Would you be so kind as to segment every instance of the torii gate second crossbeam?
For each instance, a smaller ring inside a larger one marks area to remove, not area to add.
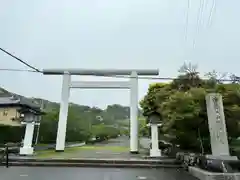
[[[90,88],[119,89],[130,89],[130,153],[138,153],[138,75],[158,75],[160,71],[156,70],[148,70],[130,69],[126,70],[112,69],[105,70],[87,69],[44,69],[43,72],[44,75],[62,75],[63,77],[62,89],[60,109],[58,127],[56,145],[56,151],[64,151],[65,146],[66,132],[67,121],[68,111],[68,107],[70,92],[70,88]],[[131,80],[125,81],[71,81],[71,75],[92,75],[101,76],[124,75],[129,75]]]

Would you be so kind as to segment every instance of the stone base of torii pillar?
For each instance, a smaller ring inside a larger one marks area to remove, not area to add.
[[[158,132],[158,127],[162,125],[160,124],[149,124],[147,125],[151,127],[151,143],[152,145],[150,151],[150,157],[161,157],[162,155],[161,150],[159,148]]]

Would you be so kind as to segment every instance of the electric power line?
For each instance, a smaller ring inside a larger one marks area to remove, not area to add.
[[[161,77],[157,76],[159,77],[143,76],[133,77],[126,75],[89,75],[91,76],[98,77],[102,77],[119,78],[127,79],[136,78],[142,80],[164,80],[168,81],[177,80],[190,80],[192,79],[186,78],[181,78],[165,77]],[[8,71],[13,72],[11,71],[26,72],[32,72],[36,73],[36,71],[30,70],[14,69],[0,69],[0,71]],[[220,78],[221,79],[216,79],[216,81],[228,82],[232,82],[233,81],[232,79],[228,79]],[[210,79],[204,78],[200,78],[203,80],[208,80]],[[237,75],[236,77],[238,77]]]
[[[210,11],[209,17],[208,20],[208,24],[206,25],[211,26],[212,22],[212,19],[214,14],[216,10],[216,0],[213,0],[212,5]]]
[[[0,71],[8,71],[12,72],[16,71],[17,72],[27,72],[40,73],[34,70],[30,70],[18,69],[4,68],[0,68]]]
[[[186,19],[185,32],[185,41],[187,41],[188,37],[188,30],[189,18],[190,4],[190,0],[187,0],[187,6]]]
[[[184,42],[185,46],[184,50],[183,54],[184,52],[184,57],[183,57],[185,61],[188,57],[188,52],[187,54],[188,44],[188,36],[189,20],[190,4],[190,0],[187,0],[187,5],[186,14],[185,21],[185,25],[184,34],[185,32],[184,37]]]
[[[208,3],[204,0],[202,0],[202,10],[200,16],[201,16],[200,20],[201,21],[199,22],[201,26],[201,23],[203,28],[204,23],[204,15],[206,8],[206,4]],[[200,30],[200,26],[199,27],[199,32]]]
[[[36,71],[37,72],[41,72],[39,69],[34,67],[26,62],[19,58],[7,51],[2,48],[0,48],[1,51],[10,56],[17,60],[23,64]]]
[[[105,77],[120,78],[124,78],[122,79],[128,78],[126,79],[136,78],[142,80],[167,80],[165,81],[174,80],[192,80],[189,78],[180,78],[164,77],[155,77],[143,76],[135,77],[120,75],[94,75],[92,76],[101,77]],[[232,82],[234,80],[230,79],[226,79],[220,78],[222,79],[216,79],[216,81],[228,82]],[[211,80],[206,78],[205,78],[201,78],[201,80]]]
[[[198,9],[197,19],[197,23],[196,27],[195,36],[193,40],[193,51],[195,48],[196,44],[196,40],[197,36],[199,33],[202,19],[204,10],[204,5],[205,1],[204,0],[200,0],[200,5]]]

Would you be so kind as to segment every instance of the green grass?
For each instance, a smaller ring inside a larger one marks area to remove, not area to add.
[[[127,147],[113,146],[81,146],[83,147],[79,147],[79,149],[92,150],[110,150],[114,152],[124,152],[129,150],[129,148]]]
[[[75,154],[76,153],[80,153],[82,150],[82,152],[87,151],[97,151],[106,150],[117,153],[126,152],[130,151],[128,147],[110,146],[91,146],[87,145],[85,146],[79,147],[75,147],[65,148],[65,151],[63,152],[55,152],[55,150],[46,150],[38,151],[36,155],[37,158],[66,158]]]

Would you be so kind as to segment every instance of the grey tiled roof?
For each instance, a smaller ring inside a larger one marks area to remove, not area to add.
[[[29,99],[22,96],[18,98],[20,98],[20,104],[27,105],[34,108],[40,108],[40,104],[37,104],[33,99]]]
[[[0,97],[0,102],[1,106],[3,104],[16,104],[20,103],[20,99],[15,99],[11,97]]]
[[[32,108],[39,108],[41,107],[37,104],[31,101],[31,100],[21,96],[15,95],[7,97],[0,97],[0,105],[14,104],[25,105],[26,105]]]
[[[27,106],[31,108],[38,109],[40,108],[40,104],[35,102],[34,103],[34,99],[23,97],[25,96],[21,96],[10,92],[0,87],[0,105],[11,105],[9,104],[14,105],[14,104],[17,105],[23,105]]]

